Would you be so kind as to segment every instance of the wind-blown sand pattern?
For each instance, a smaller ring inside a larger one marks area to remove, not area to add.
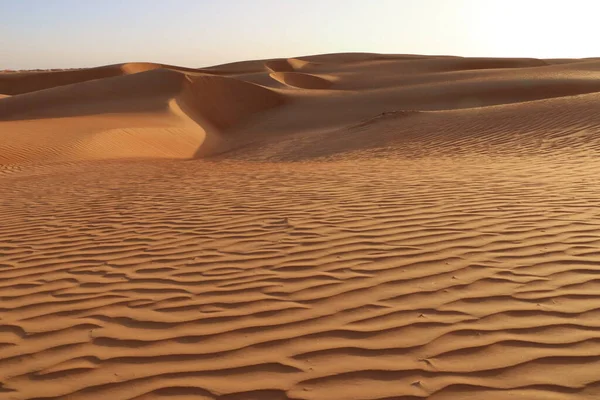
[[[281,60],[251,61],[200,69],[141,63],[57,72],[0,74],[0,169],[0,399],[220,399],[224,400],[343,399],[517,399],[572,400],[600,398],[600,79],[600,60],[487,59],[367,54],[336,54]]]

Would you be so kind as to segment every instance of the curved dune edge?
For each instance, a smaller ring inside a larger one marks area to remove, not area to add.
[[[68,161],[91,159],[136,158],[192,158],[214,154],[235,144],[235,139],[224,136],[229,130],[255,114],[282,104],[285,98],[269,89],[231,78],[207,75],[190,76],[177,71],[164,69],[149,69],[134,74],[78,83],[6,98],[0,102],[0,119],[13,124],[14,130],[9,125],[0,145],[0,163],[41,163],[47,161]],[[37,129],[40,133],[32,134],[31,129]]]
[[[314,62],[297,58],[288,58],[287,61],[290,66],[295,70],[300,70],[302,69],[314,67],[319,65],[319,63]]]
[[[283,59],[269,60],[264,64],[267,69],[273,73],[294,72],[309,67],[314,66],[319,64],[312,62],[303,60],[295,58],[290,58],[288,59]]]
[[[187,76],[183,91],[175,98],[175,102],[181,111],[198,125],[202,127],[206,133],[204,141],[197,149],[193,157],[203,157],[215,154],[235,146],[236,138],[227,136],[227,131],[258,113],[278,106],[284,103],[284,97],[266,88],[249,83],[221,76],[201,75],[193,77]]]
[[[281,83],[291,87],[306,89],[329,89],[333,84],[332,82],[324,78],[309,74],[296,72],[275,72],[270,74],[270,77]]]
[[[227,130],[243,120],[258,112],[281,105],[284,101],[283,96],[269,89],[246,82],[226,77],[206,75],[192,76],[185,75],[186,82],[185,89],[179,96],[177,101],[182,101],[189,105],[194,112],[200,114],[220,130]]]
[[[274,73],[281,72],[294,72],[295,68],[290,64],[289,60],[285,59],[281,59],[277,60],[272,60],[265,62],[265,67],[270,71]]]

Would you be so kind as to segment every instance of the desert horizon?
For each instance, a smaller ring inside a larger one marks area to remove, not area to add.
[[[128,63],[70,70],[0,73],[0,399],[220,399],[224,400],[411,399],[597,399],[600,395],[599,205],[600,58],[576,59],[494,58],[363,53],[338,53],[236,62],[200,69],[153,63]]]

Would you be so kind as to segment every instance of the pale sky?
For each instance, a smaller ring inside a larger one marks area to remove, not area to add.
[[[66,68],[104,65],[132,61],[158,62],[193,67],[199,67],[244,60],[342,52],[363,52],[503,57],[573,58],[600,56],[600,0],[264,0],[0,0],[0,69]]]

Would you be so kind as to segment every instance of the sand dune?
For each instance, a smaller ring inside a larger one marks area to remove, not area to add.
[[[270,76],[274,79],[286,85],[297,88],[312,89],[326,89],[331,87],[332,83],[326,79],[318,76],[313,75],[294,72],[279,72],[275,73],[271,73]]]
[[[220,136],[230,128],[257,112],[279,105],[284,100],[276,93],[252,84],[224,77],[201,74],[187,74],[171,69],[142,69],[134,74],[76,83],[5,98],[0,105],[0,120],[6,120],[3,141],[0,145],[0,162],[12,163],[83,160],[93,158],[152,157],[189,158],[227,148],[227,139]]]
[[[598,182],[600,139],[600,62],[596,59],[572,60],[498,59],[351,53],[241,62],[199,69],[148,63],[133,63],[89,69],[0,75],[0,146],[0,399],[175,399],[266,400],[505,399],[575,400],[600,398],[600,241],[600,200]]]
[[[291,58],[287,59],[271,60],[264,63],[267,69],[274,73],[295,72],[304,68],[311,67],[316,64],[306,60]]]

